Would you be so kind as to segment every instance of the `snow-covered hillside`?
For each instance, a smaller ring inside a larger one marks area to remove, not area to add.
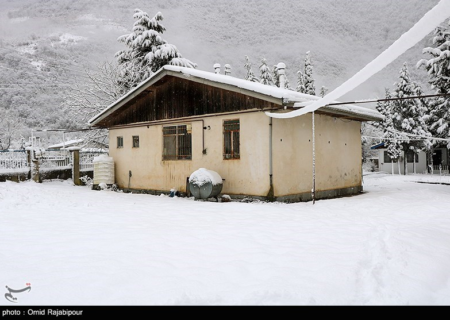
[[[118,36],[131,32],[134,8],[140,8],[152,16],[160,10],[164,17],[163,23],[167,29],[164,38],[179,49],[183,56],[197,63],[200,70],[212,71],[214,62],[232,65],[232,75],[243,78],[245,74],[245,55],[249,56],[257,76],[261,57],[267,58],[269,68],[282,60],[287,66],[287,75],[292,86],[296,87],[296,73],[305,58],[305,53],[310,50],[314,68],[313,74],[317,90],[324,85],[331,91],[359,70],[386,48],[423,16],[439,0],[391,0],[369,1],[326,0],[322,1],[307,0],[253,1],[223,0],[218,1],[200,0],[156,0],[151,2],[140,0],[104,0],[100,1],[80,0],[6,0],[0,2],[0,69],[2,76],[0,87],[0,108],[7,109],[10,116],[21,120],[27,128],[66,128],[85,127],[86,123],[68,113],[64,107],[76,84],[85,84],[89,82],[85,70],[95,71],[102,62],[114,60],[114,54],[125,47],[117,41]],[[391,87],[396,80],[402,64],[405,60],[412,66],[423,57],[422,49],[432,43],[429,36],[367,82],[341,99],[366,99],[384,96],[384,87]],[[425,71],[411,68],[411,77],[424,83],[428,80]],[[425,84],[424,91],[429,91]]]
[[[198,0],[160,0],[149,3],[145,1],[106,0],[93,2],[88,0],[53,0],[37,1],[19,0],[9,4],[3,13],[6,20],[2,24],[0,39],[26,41],[32,33],[43,39],[49,37],[51,30],[62,35],[66,33],[86,37],[89,44],[98,43],[103,45],[89,49],[79,63],[87,65],[112,58],[121,45],[114,39],[131,29],[133,10],[139,8],[153,15],[160,10],[165,17],[164,24],[167,28],[167,39],[176,45],[184,55],[198,63],[200,69],[211,71],[213,63],[231,63],[234,75],[244,76],[244,56],[249,55],[255,66],[264,55],[272,65],[282,61],[286,63],[291,82],[295,82],[295,73],[303,60],[306,51],[311,51],[318,87],[324,85],[332,89],[357,71],[411,27],[426,12],[438,2],[437,0],[377,1],[318,1],[308,0],[252,1],[224,0],[220,1]],[[394,82],[402,63],[407,59],[414,65],[421,57],[422,43],[392,66],[392,70],[384,72],[371,83],[362,89],[365,94],[374,93],[384,94],[383,88]],[[373,83],[381,85],[380,89],[374,87]],[[19,19],[28,19],[25,23]]]
[[[311,203],[284,204],[280,203],[202,202],[186,199],[91,190],[87,187],[75,187],[69,182],[19,183],[0,183],[0,268],[3,284],[14,289],[22,289],[29,282],[32,291],[16,294],[17,305],[208,305],[379,305],[448,305],[450,298],[450,218],[449,177],[417,175],[403,176],[374,174],[364,177],[365,193],[357,196]],[[13,305],[2,297],[0,305]],[[417,181],[448,184],[421,184]]]

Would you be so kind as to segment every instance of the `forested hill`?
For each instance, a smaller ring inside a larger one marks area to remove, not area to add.
[[[73,118],[69,118],[63,107],[67,92],[77,83],[87,81],[84,71],[95,69],[101,62],[114,60],[114,53],[123,47],[116,39],[132,29],[134,8],[139,8],[152,16],[160,10],[164,17],[163,23],[167,30],[163,37],[170,43],[175,44],[185,57],[197,63],[199,69],[211,71],[214,63],[231,64],[233,76],[244,77],[244,56],[249,55],[256,74],[261,57],[266,57],[270,66],[282,61],[288,66],[287,73],[291,84],[295,85],[296,73],[304,58],[306,51],[310,51],[314,67],[314,74],[318,88],[323,85],[331,90],[355,73],[386,48],[436,4],[439,0],[361,0],[357,1],[339,0],[281,0],[277,1],[251,0],[244,1],[234,0],[213,1],[207,0],[157,0],[153,1],[129,0],[106,0],[102,1],[80,0],[0,0],[0,68],[2,76],[0,83],[0,109],[9,110],[10,116],[19,116],[31,127],[65,127],[86,126]],[[412,78],[426,80],[425,71],[415,69],[416,62],[422,58],[421,49],[432,42],[428,38],[408,52],[374,78],[350,94],[348,98],[367,98],[383,95],[385,86],[392,86],[404,61],[409,61]]]

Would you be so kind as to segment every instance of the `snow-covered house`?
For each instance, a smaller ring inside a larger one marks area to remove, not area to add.
[[[391,159],[385,146],[384,143],[380,143],[371,147],[372,150],[377,150],[378,171],[396,174],[405,174],[405,165],[404,161],[406,160],[406,169],[407,173],[422,173],[427,172],[427,156],[425,152],[421,151],[417,154],[415,154],[411,151],[406,153],[406,158],[404,154],[397,159]]]
[[[302,201],[311,199],[312,177],[312,114],[290,119],[276,119],[268,117],[264,111],[281,112],[294,108],[295,103],[317,100],[317,97],[232,77],[188,68],[166,66],[89,121],[91,126],[109,129],[110,155],[114,158],[116,182],[120,188],[157,193],[175,188],[183,193],[187,188],[187,177],[200,167],[218,172],[224,180],[222,192],[234,196],[246,196],[283,201]],[[316,112],[315,121],[316,159],[316,198],[325,198],[359,193],[362,189],[361,140],[360,130],[362,121],[378,121],[383,117],[376,111],[352,105],[335,105],[322,108]]]
[[[405,157],[406,159],[406,173],[430,173],[431,171],[429,167],[430,163],[427,158],[427,154],[423,151],[419,151],[419,153],[415,155],[415,159],[412,151],[406,152],[406,158],[404,153],[399,157],[398,161],[391,159],[383,142],[371,147],[372,150],[377,150],[377,155],[376,159],[378,164],[378,171],[397,174],[405,174]],[[449,150],[445,147],[438,147],[433,150],[432,161],[433,159],[433,173],[441,173],[448,174],[449,172],[450,155]]]

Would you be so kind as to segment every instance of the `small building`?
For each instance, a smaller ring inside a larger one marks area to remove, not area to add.
[[[404,170],[405,166],[404,162],[406,157],[406,173],[431,173],[430,166],[430,162],[425,151],[420,151],[415,155],[415,160],[413,151],[408,151],[405,156],[405,152],[397,159],[391,159],[383,142],[371,147],[372,150],[377,150],[377,157],[370,160],[377,164],[378,171],[396,174],[405,174]],[[432,161],[433,159],[433,173],[443,173],[448,174],[449,170],[448,166],[449,162],[449,153],[447,147],[438,147],[433,150]]]
[[[290,119],[276,119],[268,117],[265,111],[286,112],[300,102],[311,102],[320,98],[313,96],[232,77],[193,69],[165,65],[158,72],[88,121],[92,127],[109,128],[110,156],[114,157],[116,182],[120,188],[156,194],[174,189],[183,192],[187,192],[187,180],[191,173],[200,168],[216,171],[224,180],[222,192],[235,197],[251,196],[257,198],[284,201],[305,201],[311,199],[313,159],[312,146],[312,114]],[[376,111],[352,105],[335,105],[322,108],[315,112],[316,199],[356,194],[362,191],[361,121],[379,121],[383,117]]]
[[[404,161],[406,160],[406,169],[407,173],[427,173],[427,157],[425,152],[421,151],[415,155],[411,150],[406,153],[406,158],[404,154],[396,159],[391,159],[388,153],[384,143],[380,143],[371,147],[372,150],[377,150],[379,156],[376,158],[378,166],[378,171],[383,172],[397,174],[404,174],[405,165]]]

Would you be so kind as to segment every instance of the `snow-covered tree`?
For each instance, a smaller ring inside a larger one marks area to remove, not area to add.
[[[419,92],[421,92],[417,84],[415,84],[411,81],[407,65],[405,61],[400,72],[400,80],[394,85],[396,86],[394,96],[399,99],[392,101],[392,118],[394,130],[402,133],[402,148],[404,152],[404,172],[406,175],[407,167],[406,154],[411,151],[416,154],[423,145],[418,138],[412,135],[427,135],[426,127],[423,121],[423,106],[420,105],[420,101],[415,101],[418,99],[404,99],[406,98],[415,96]]]
[[[433,47],[428,47],[423,49],[423,53],[432,56],[428,59],[423,59],[418,62],[417,67],[425,67],[429,76],[429,83],[436,94],[450,94],[450,32],[446,26],[440,26],[434,30]],[[433,136],[443,138],[450,138],[450,99],[446,96],[442,96],[429,101],[430,115],[428,120],[430,123],[429,130]],[[447,147],[450,148],[450,142],[448,142]]]
[[[113,62],[106,62],[97,67],[96,71],[86,70],[84,77],[86,81],[79,81],[66,96],[66,104],[69,108],[70,112],[78,119],[85,121],[89,120],[93,116],[99,113],[109,105],[114,102],[122,96],[132,87],[135,82],[132,79],[122,78],[121,67],[117,64]]]
[[[252,65],[250,61],[248,56],[246,54],[245,58],[246,62],[245,61],[244,67],[246,70],[246,75],[245,79],[249,81],[255,82],[259,82],[259,79],[255,76],[253,71],[252,69]]]
[[[327,94],[328,90],[329,89],[324,86],[322,86],[320,90],[320,96],[323,97]]]
[[[0,150],[7,150],[11,148],[17,147],[21,137],[21,133],[24,129],[23,123],[18,115],[14,113],[10,110],[5,110],[4,108],[0,108]]]
[[[315,95],[316,93],[314,81],[313,76],[313,68],[310,55],[310,54],[309,50],[306,54],[305,63],[304,75],[305,77],[305,86],[306,94]]]
[[[383,136],[383,140],[388,153],[393,162],[397,162],[402,152],[402,138],[403,138],[399,132],[395,130],[394,123],[394,114],[392,101],[382,101],[377,104],[376,109],[385,117],[383,121],[373,124],[377,127],[382,131]],[[392,98],[390,91],[386,87],[385,94],[385,100],[388,100]]]
[[[406,99],[402,100],[398,100],[392,101],[392,112],[394,128],[400,131],[407,131],[403,128],[411,126],[407,122],[407,120],[404,124],[405,116],[410,110],[415,108],[415,104],[413,99]],[[400,72],[400,80],[395,84],[394,97],[399,99],[406,98],[413,96],[413,89],[409,74],[408,68],[406,63],[404,63]]]
[[[118,62],[121,67],[121,74],[127,84],[132,82],[134,86],[149,77],[163,66],[168,64],[172,65],[193,68],[198,66],[191,61],[182,57],[176,46],[168,43],[161,37],[166,29],[161,23],[163,16],[159,11],[153,18],[149,17],[147,13],[139,9],[136,9],[133,18],[136,20],[133,26],[132,33],[120,36],[117,40],[125,44],[127,48],[116,53],[116,57]]]
[[[374,163],[370,161],[372,157],[375,157],[378,152],[377,150],[372,150],[371,148],[374,144],[379,142],[379,139],[375,139],[372,137],[378,137],[382,135],[381,130],[370,123],[362,123],[361,128],[361,136],[362,154],[363,168],[367,171],[374,171]]]
[[[290,87],[290,83],[288,79],[287,74],[285,76],[285,84],[284,88],[287,89],[292,90],[291,85]]]
[[[272,81],[273,83],[276,87],[280,87],[278,72],[277,65],[274,65],[272,71]]]
[[[267,66],[267,62],[265,58],[262,58],[261,60],[261,64],[259,68],[260,72],[260,83],[273,86],[274,85],[273,83],[271,71],[269,67]]]
[[[428,128],[428,120],[430,116],[429,101],[425,98],[418,98],[413,100],[413,105],[408,109],[404,113],[404,117],[402,125],[403,130],[406,132],[423,137],[423,140],[414,142],[411,145],[410,149],[417,153],[421,150],[427,151],[431,149],[433,145],[433,142],[431,138],[431,134]],[[412,95],[417,96],[423,96],[422,87],[415,82],[411,82]]]
[[[297,84],[296,91],[302,93],[310,94],[311,95],[315,95],[315,86],[313,76],[313,68],[310,55],[310,53],[308,50],[304,61],[303,72],[301,67],[297,73]]]
[[[297,73],[297,84],[296,91],[302,93],[306,93],[305,81],[305,77],[303,71],[302,73],[301,68]]]

